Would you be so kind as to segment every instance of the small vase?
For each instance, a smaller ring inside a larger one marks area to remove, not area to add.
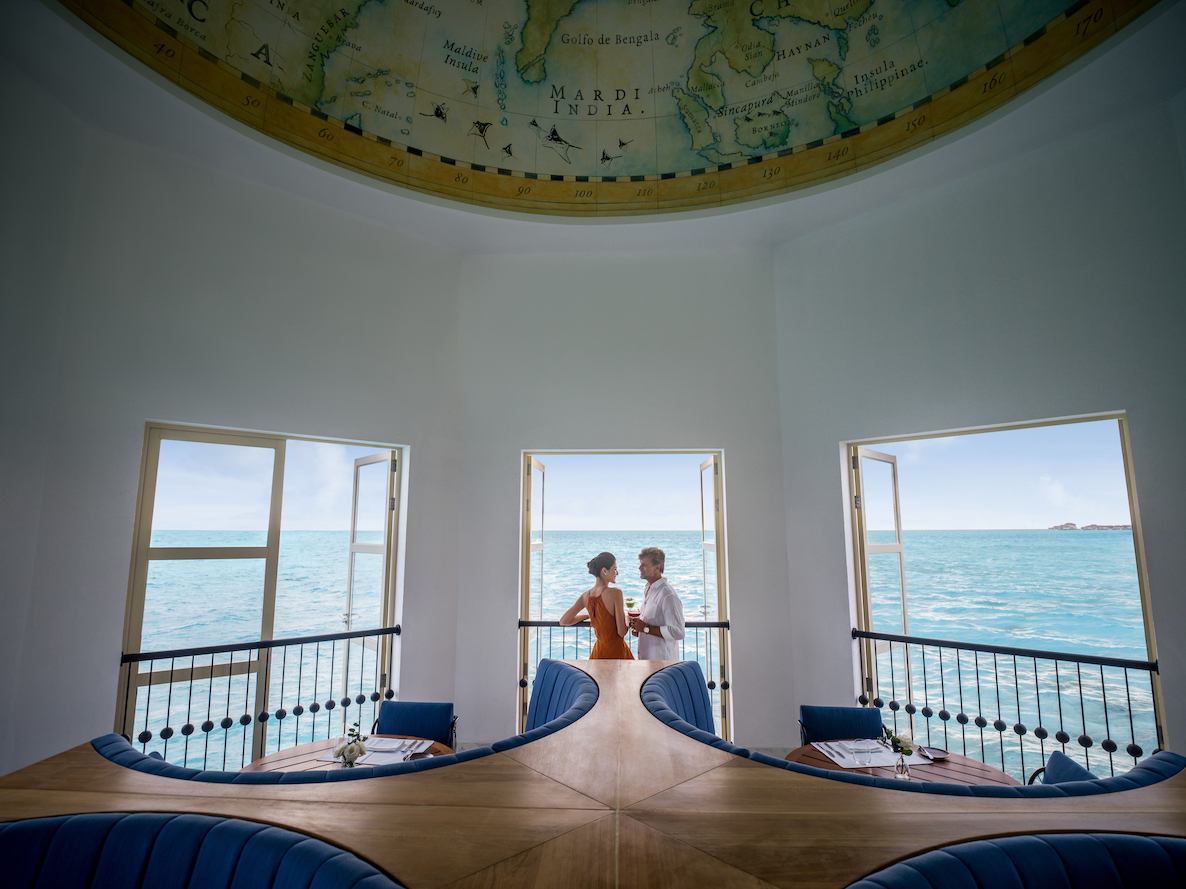
[[[909,767],[906,761],[904,752],[899,751],[899,755],[894,767],[894,773],[893,778],[901,780],[911,780]]]

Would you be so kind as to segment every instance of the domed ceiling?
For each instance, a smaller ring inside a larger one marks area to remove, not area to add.
[[[727,205],[786,193],[868,168],[970,122],[1046,78],[1155,5],[1157,0],[1098,0],[1066,6],[1066,0],[388,0],[61,0],[80,18],[177,85],[235,119],[307,153],[395,185],[475,205],[562,216],[637,215]]]

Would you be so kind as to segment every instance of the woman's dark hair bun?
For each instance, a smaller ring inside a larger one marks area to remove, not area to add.
[[[594,577],[599,578],[602,570],[609,568],[616,564],[616,558],[611,552],[603,552],[587,563],[588,573]]]

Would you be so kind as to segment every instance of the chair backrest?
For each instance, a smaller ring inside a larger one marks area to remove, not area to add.
[[[453,749],[455,719],[452,703],[397,701],[383,701],[374,728],[374,733],[406,735],[429,738]]]
[[[800,712],[801,735],[803,744],[822,741],[868,738],[876,738],[882,735],[881,711],[876,708],[821,706],[801,705]]]

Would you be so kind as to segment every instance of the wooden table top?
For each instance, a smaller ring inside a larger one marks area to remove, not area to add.
[[[666,727],[646,710],[640,699],[641,684],[666,661],[571,661],[597,681],[600,697],[589,713],[563,730],[512,750],[422,772],[342,782],[274,785],[220,784],[164,778],[119,767],[84,744],[0,778],[0,821],[83,812],[189,812],[236,817],[292,828],[352,851],[412,889],[514,889],[532,887],[643,887],[659,889],[707,886],[838,889],[897,860],[940,846],[990,836],[1061,831],[1118,831],[1186,837],[1186,772],[1144,789],[1074,798],[1014,799],[936,795],[854,785],[779,769],[722,752]]]
[[[922,764],[909,764],[911,781],[948,783],[972,785],[999,785],[1018,786],[1021,782],[1004,772],[981,762],[956,753],[950,753],[945,761]],[[894,778],[893,767],[843,768],[809,743],[786,754],[785,760],[828,770],[856,772],[877,777]]]
[[[320,756],[340,742],[339,738],[311,742],[282,750],[263,757],[248,764],[241,771],[248,772],[337,770],[345,767],[341,762],[331,762],[319,761]],[[435,740],[424,753],[414,755],[411,759],[422,759],[427,755],[436,756],[452,754],[454,750]],[[384,734],[376,734],[368,737],[426,740],[415,736]],[[369,768],[365,763],[354,768]]]

